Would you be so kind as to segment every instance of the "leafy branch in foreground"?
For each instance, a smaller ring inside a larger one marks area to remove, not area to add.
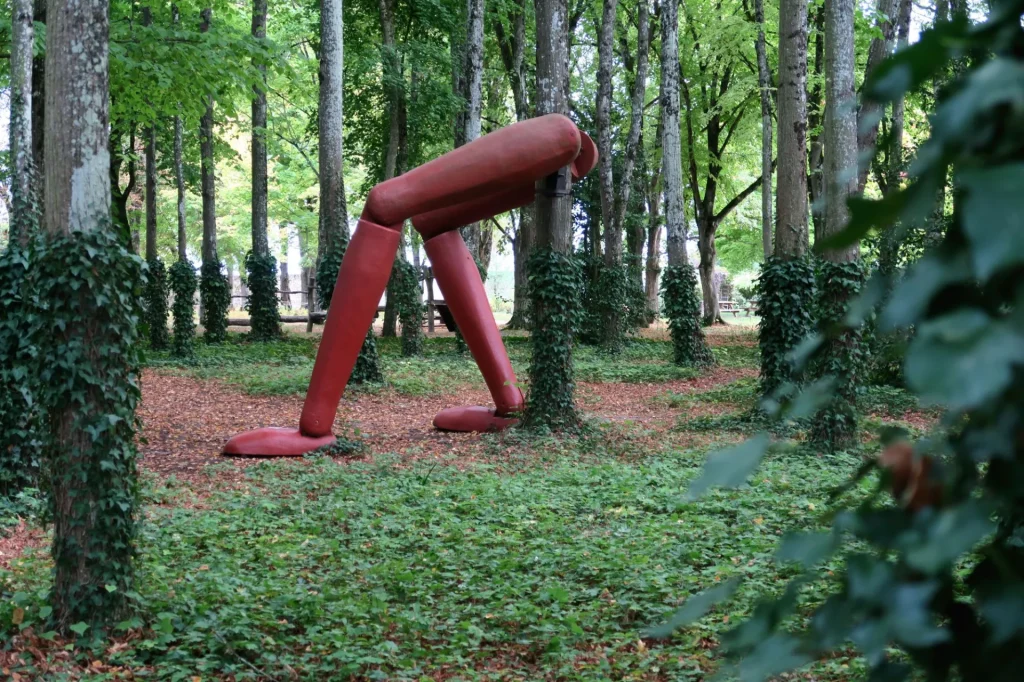
[[[853,243],[875,230],[911,229],[928,219],[936,192],[952,165],[956,190],[953,220],[945,239],[908,271],[881,312],[881,330],[915,329],[904,363],[907,386],[923,401],[945,406],[936,433],[913,444],[888,432],[883,457],[862,467],[858,479],[877,471],[877,493],[856,507],[835,509],[830,530],[789,535],[775,557],[803,569],[781,594],[758,604],[749,619],[721,638],[731,661],[727,670],[745,680],[760,680],[798,667],[828,652],[852,644],[864,656],[873,680],[903,680],[918,672],[930,680],[1016,680],[1024,663],[1024,412],[1024,196],[1024,36],[1021,24],[1024,1],[994,1],[988,22],[972,27],[963,19],[937,27],[882,66],[865,88],[866,96],[882,104],[922,85],[953,60],[970,63],[943,94],[930,136],[911,168],[911,185],[879,201],[856,199],[849,228],[818,248],[834,248]],[[691,489],[695,494],[713,485],[735,486],[751,475],[771,443],[763,435],[731,451],[712,455],[703,477]],[[837,588],[796,633],[790,629],[803,585],[818,574],[815,567],[853,539],[858,545],[845,557]],[[885,289],[871,281],[828,336],[815,335],[795,353],[798,366],[813,361],[829,338],[861,326]],[[814,385],[788,403],[789,412],[808,413],[827,404],[836,391],[835,383]],[[730,594],[726,589],[692,599],[669,624],[669,630],[687,625]],[[884,501],[886,490],[895,493],[897,506]]]

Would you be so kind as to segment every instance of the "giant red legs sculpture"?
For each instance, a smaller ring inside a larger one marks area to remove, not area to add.
[[[398,247],[403,222],[409,218],[423,238],[438,284],[495,401],[495,408],[463,407],[445,409],[434,418],[436,428],[460,431],[481,431],[501,429],[511,425],[525,404],[490,308],[479,272],[457,228],[533,202],[536,182],[556,175],[569,166],[574,177],[580,178],[592,169],[598,157],[594,143],[563,115],[547,115],[498,130],[411,171],[372,188],[356,230],[343,258],[298,429],[264,428],[237,435],[225,445],[225,454],[276,456],[297,456],[334,442],[331,432],[338,405],[387,283]]]

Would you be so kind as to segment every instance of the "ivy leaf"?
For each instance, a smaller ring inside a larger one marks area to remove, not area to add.
[[[68,628],[79,636],[83,635],[88,628],[88,624],[84,622],[79,622],[70,626]]]
[[[735,591],[739,584],[739,580],[734,578],[714,587],[690,597],[685,602],[668,621],[661,625],[648,629],[644,634],[649,637],[659,639],[667,638],[675,631],[698,620],[708,613],[715,605],[728,599]]]
[[[812,660],[810,656],[800,651],[800,641],[795,637],[788,634],[776,633],[767,638],[755,647],[751,653],[740,662],[739,667],[740,678],[742,682],[758,682],[805,665]]]
[[[830,556],[837,547],[837,539],[833,533],[825,532],[799,532],[787,534],[783,539],[775,556],[777,562],[796,562],[806,569],[819,564]]]
[[[1024,340],[1010,325],[993,320],[979,309],[967,309],[958,311],[921,325],[917,336],[908,348],[905,365],[906,382],[923,400],[946,405],[956,411],[975,407],[1003,392],[1012,382],[1014,367],[1024,363]]]
[[[990,509],[979,501],[971,500],[953,508],[940,510],[927,525],[924,530],[905,534],[901,543],[905,549],[905,559],[908,565],[929,574],[935,574],[949,566],[962,555],[969,551],[996,528],[990,517]]]
[[[702,496],[709,488],[716,487],[735,488],[743,484],[758,466],[766,453],[770,444],[769,436],[763,432],[741,444],[712,453],[708,458],[701,476],[690,485],[686,495],[686,500],[695,500]]]
[[[1024,589],[1017,586],[985,599],[979,603],[980,613],[992,628],[992,636],[996,644],[1001,644],[1014,636],[1024,628]]]
[[[934,296],[947,286],[971,278],[970,264],[964,255],[948,258],[934,254],[926,256],[911,267],[908,273],[894,290],[891,300],[883,312],[881,320],[883,330],[890,330],[913,324],[923,315]]]
[[[963,210],[961,214],[965,233],[972,246],[971,255],[977,275],[985,282],[998,271],[1024,262],[1024,195],[1020,192],[1024,184],[1024,164],[1019,164],[970,169],[959,174],[959,179],[966,193]]]

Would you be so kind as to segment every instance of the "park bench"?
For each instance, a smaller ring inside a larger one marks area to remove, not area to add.
[[[744,312],[744,316],[749,316],[751,312],[755,310],[754,306],[749,304],[744,306],[739,305],[732,301],[720,301],[719,304],[720,312],[725,313],[731,313],[735,318],[740,312]]]

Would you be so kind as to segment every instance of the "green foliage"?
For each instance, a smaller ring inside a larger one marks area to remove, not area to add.
[[[857,437],[857,399],[863,383],[868,351],[861,328],[847,329],[835,334],[827,332],[843,323],[849,303],[856,298],[864,282],[864,268],[860,261],[841,263],[818,260],[817,313],[819,327],[827,333],[827,339],[812,362],[811,371],[817,379],[831,378],[836,383],[833,398],[814,416],[809,433],[810,441],[832,452],[851,445]]]
[[[578,337],[582,343],[600,345],[608,352],[617,353],[622,351],[628,335],[646,324],[646,297],[642,287],[636,286],[637,281],[627,264],[616,267],[610,267],[601,262],[589,266],[587,255],[579,254],[581,272],[586,273],[581,298],[582,312],[580,317]]]
[[[349,382],[355,384],[374,383],[382,383],[384,379],[380,357],[376,348],[375,336],[371,325],[367,333],[353,369]],[[334,292],[334,288],[347,245],[347,241],[341,241],[337,249],[332,249],[325,253],[318,265],[316,274],[317,290],[321,306],[325,310],[329,308]]]
[[[82,658],[135,669],[145,665],[158,680],[204,678],[336,680],[376,678],[392,680],[441,679],[448,665],[457,665],[461,679],[544,679],[600,682],[636,678],[684,680],[712,675],[720,659],[707,644],[748,613],[762,586],[776,584],[790,572],[767,560],[778,544],[778,529],[796,526],[814,529],[827,487],[838,484],[857,464],[855,456],[837,460],[827,467],[812,458],[769,458],[764,475],[743,491],[716,492],[697,502],[682,502],[679,492],[700,472],[700,452],[657,453],[624,460],[619,446],[638,447],[612,429],[561,440],[515,432],[485,437],[484,462],[466,468],[414,462],[355,462],[340,466],[328,460],[262,463],[249,467],[239,485],[214,492],[201,506],[151,505],[139,539],[139,610],[123,624],[132,634],[98,656],[81,649]],[[715,609],[707,624],[669,642],[638,644],[646,628],[672,612],[678,597],[741,576],[748,578],[736,588],[734,606]],[[15,632],[10,616],[16,607],[24,610],[22,627],[41,627],[39,590],[48,578],[43,563],[36,558],[0,575],[11,597],[0,601],[0,633]],[[858,662],[841,655],[815,668],[815,678],[837,682],[859,676]],[[14,670],[25,679],[46,679],[37,661]],[[169,482],[169,489],[147,491],[156,501],[178,492]]]
[[[277,292],[277,260],[271,255],[260,256],[252,252],[246,253],[245,264],[248,275],[248,287],[250,294],[245,306],[250,313],[251,329],[249,336],[252,340],[264,342],[277,338],[281,334],[280,319]]]
[[[426,308],[423,302],[419,274],[413,264],[403,259],[396,259],[393,275],[394,281],[391,291],[394,296],[402,329],[402,357],[418,356],[422,354],[424,337],[422,330]]]
[[[347,244],[343,242],[336,248],[328,249],[318,261],[316,271],[316,288],[320,309],[328,310],[333,297],[334,289]]]
[[[149,332],[149,346],[156,351],[168,347],[169,339],[167,324],[168,307],[167,302],[168,290],[167,271],[161,259],[158,258],[147,262],[145,297],[145,322]]]
[[[695,268],[688,264],[667,267],[663,273],[661,286],[664,303],[663,313],[668,320],[673,343],[673,359],[676,364],[683,366],[705,367],[715,364],[715,360],[707,344],[702,326],[700,308],[701,300],[697,290],[697,277]]]
[[[573,338],[579,319],[579,296],[581,277],[578,261],[571,255],[561,254],[547,248],[538,248],[530,257],[528,265],[531,298],[534,308],[532,339],[533,350],[529,374],[530,388],[525,420],[528,426],[558,429],[571,429],[577,426],[579,419],[574,400],[575,386],[572,354]]]
[[[0,255],[0,499],[12,499],[20,491],[37,484],[40,466],[40,413],[36,402],[33,375],[26,367],[32,361],[33,346],[26,337],[34,314],[30,301],[26,300],[26,282],[33,256],[32,249],[12,244]]]
[[[1016,184],[1024,157],[1024,110],[1021,86],[1024,2],[1003,0],[992,3],[989,21],[972,27],[963,18],[925,33],[919,41],[884,64],[865,87],[865,95],[883,103],[922,86],[966,52],[973,57],[945,93],[932,120],[932,137],[918,152],[911,185],[879,201],[855,200],[849,228],[824,246],[841,248],[871,231],[916,224],[930,217],[937,189],[952,164],[957,195],[953,221],[942,241],[910,269],[881,313],[880,331],[916,329],[906,353],[905,376],[908,388],[922,400],[944,407],[939,429],[914,444],[898,443],[887,450],[893,469],[882,470],[871,498],[833,510],[832,528],[826,533],[792,535],[777,556],[801,571],[779,596],[763,601],[748,620],[721,638],[745,680],[767,679],[852,643],[863,656],[873,680],[1013,680],[1024,663],[1024,621],[1021,617],[1024,588],[1024,392],[1024,318],[1019,311],[1024,290],[1024,251],[1011,246],[1021,233],[1024,198]],[[784,627],[797,610],[801,588],[840,547],[849,548],[830,596],[795,633]],[[868,285],[830,337],[858,327],[874,306],[883,287]],[[856,485],[876,467],[869,462],[845,488]],[[808,340],[803,357],[824,341]],[[804,406],[832,398],[826,390]],[[894,490],[898,507],[884,499]]]
[[[219,262],[209,262],[202,265],[199,285],[201,306],[201,318],[200,322],[204,329],[203,341],[212,344],[222,343],[226,336],[228,323],[227,312],[230,305],[230,286],[226,276]]]
[[[761,354],[761,383],[763,395],[768,396],[787,383],[800,381],[801,375],[794,370],[789,355],[813,328],[814,322],[813,302],[815,295],[815,274],[813,258],[807,257],[786,260],[773,257],[764,263],[757,281],[757,313],[760,317],[759,334],[759,343]]]
[[[171,355],[176,358],[188,360],[194,356],[195,321],[194,316],[194,299],[197,286],[197,280],[194,268],[187,260],[179,260],[172,265],[169,272],[170,289],[174,296],[173,305],[173,342],[171,348]]]
[[[28,336],[38,349],[32,370],[39,379],[35,396],[49,420],[43,447],[48,473],[55,530],[52,555],[57,571],[50,598],[56,623],[63,628],[78,621],[105,626],[125,610],[132,586],[136,514],[136,480],[135,409],[141,395],[138,380],[140,300],[144,262],[121,246],[111,228],[50,237],[38,244],[28,282],[33,310]]]

